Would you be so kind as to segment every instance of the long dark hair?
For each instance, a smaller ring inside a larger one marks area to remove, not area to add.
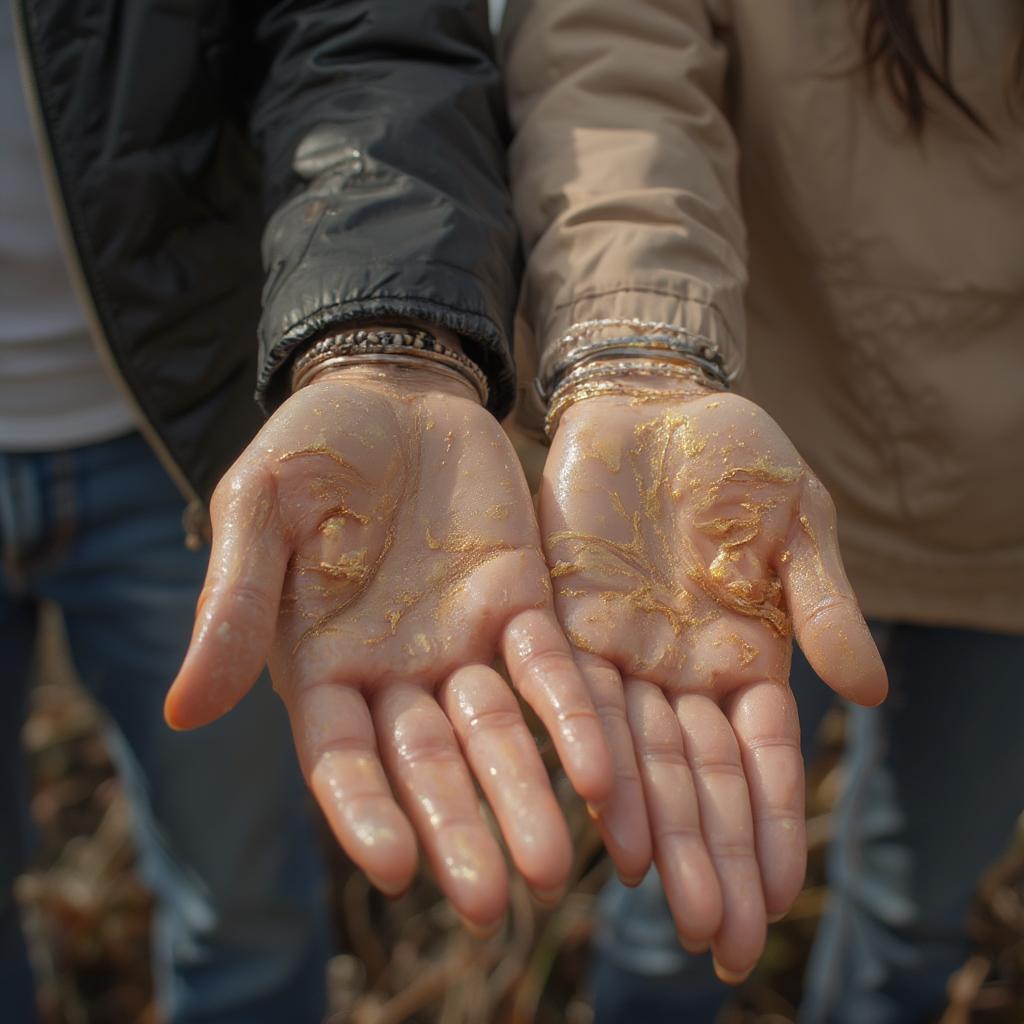
[[[913,130],[921,131],[929,108],[924,95],[922,79],[929,81],[972,123],[984,133],[991,136],[991,131],[980,116],[956,89],[951,78],[951,45],[949,0],[932,0],[939,44],[937,63],[929,56],[922,43],[915,17],[911,9],[911,0],[863,0],[867,8],[863,39],[864,58],[870,71],[880,70],[887,86],[904,111]],[[1021,39],[1013,62],[1012,77],[1018,84],[1024,74],[1024,38]]]

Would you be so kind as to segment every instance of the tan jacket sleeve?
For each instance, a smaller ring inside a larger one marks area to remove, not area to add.
[[[738,372],[743,359],[745,259],[745,236],[738,200],[736,141],[722,108],[727,59],[725,46],[716,36],[706,2],[695,0],[510,0],[502,38],[515,138],[510,157],[514,200],[528,255],[520,318],[538,342],[542,377],[558,340],[579,322],[617,318],[669,323],[711,343],[731,373]]]

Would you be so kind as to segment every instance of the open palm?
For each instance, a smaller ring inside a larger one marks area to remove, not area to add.
[[[642,878],[653,851],[681,939],[689,949],[711,944],[721,977],[732,981],[749,971],[763,948],[766,920],[785,911],[799,889],[804,873],[803,776],[796,709],[788,684],[792,630],[820,676],[846,697],[873,705],[885,696],[885,673],[842,570],[831,501],[776,424],[758,407],[734,395],[698,391],[691,395],[602,396],[585,399],[565,411],[549,455],[539,502],[540,524],[556,593],[556,607],[605,723],[616,765],[617,786],[598,818],[610,852],[625,880]]]
[[[494,811],[516,865],[537,891],[556,891],[564,882],[572,860],[568,835],[537,750],[507,683],[489,666],[500,651],[516,688],[548,727],[572,782],[586,799],[601,801],[611,788],[611,768],[602,729],[553,611],[550,586],[528,491],[514,453],[495,420],[458,385],[406,370],[394,379],[376,374],[328,374],[288,399],[228,474],[214,498],[214,547],[193,643],[168,701],[168,719],[178,726],[196,726],[226,711],[249,688],[268,656],[274,684],[288,708],[302,769],[344,849],[384,891],[401,891],[415,872],[417,834],[437,877],[465,921],[484,928],[498,920],[508,899],[503,856],[480,815],[471,775],[475,775]]]

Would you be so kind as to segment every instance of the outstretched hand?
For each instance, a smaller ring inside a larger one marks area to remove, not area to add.
[[[839,555],[832,501],[777,425],[761,409],[736,395],[714,393],[694,385],[691,393],[650,392],[585,398],[565,411],[547,460],[538,509],[559,615],[606,726],[616,768],[616,787],[597,820],[621,877],[631,883],[643,877],[653,852],[683,945],[694,951],[711,945],[720,978],[735,982],[751,970],[764,945],[766,921],[785,912],[801,886],[805,868],[804,791],[797,711],[788,684],[792,632],[815,670],[836,692],[861,704],[877,704],[887,693],[885,671],[845,576]]]
[[[584,800],[601,804],[612,788],[612,768],[600,722],[556,618],[531,500],[515,454],[496,421],[459,385],[427,370],[348,368],[323,375],[291,397],[265,426],[219,485],[212,504],[213,548],[191,646],[166,702],[167,721],[179,728],[197,727],[227,712],[250,688],[268,658],[275,687],[287,705],[302,770],[342,847],[383,891],[396,894],[410,884],[417,863],[417,836],[443,889],[468,925],[484,930],[498,922],[508,899],[503,856],[479,812],[473,776],[489,801],[517,868],[540,895],[554,895],[565,882],[572,862],[569,835],[536,747],[507,683],[490,667],[497,653],[503,654],[512,683],[548,729],[570,780]]]

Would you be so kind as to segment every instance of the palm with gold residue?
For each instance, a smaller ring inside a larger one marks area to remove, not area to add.
[[[588,397],[565,411],[548,458],[538,508],[558,611],[605,725],[617,771],[612,798],[594,814],[622,879],[638,882],[654,856],[683,944],[692,951],[711,945],[720,977],[734,982],[749,972],[763,948],[766,920],[785,912],[800,887],[804,872],[803,779],[797,712],[788,685],[792,631],[815,669],[837,692],[864,703],[878,703],[886,692],[885,672],[841,566],[831,500],[779,428],[760,408],[737,396],[694,388],[686,395],[624,387],[626,394]]]
[[[510,688],[490,666],[500,651],[514,684],[549,729],[572,782],[587,800],[604,800],[612,786],[611,765],[600,724],[556,618],[530,497],[513,451],[495,419],[472,400],[462,385],[425,371],[348,371],[324,375],[286,401],[231,470],[213,499],[214,548],[192,646],[168,700],[168,719],[185,728],[213,719],[237,702],[269,658],[272,678],[288,709],[303,770],[343,847],[383,890],[396,893],[409,884],[416,865],[416,834],[440,883],[467,924],[482,929],[498,923],[508,896],[503,857],[479,812],[472,776],[477,778],[499,822],[516,865],[538,892],[550,895],[564,884],[572,863],[568,834],[537,750]]]

